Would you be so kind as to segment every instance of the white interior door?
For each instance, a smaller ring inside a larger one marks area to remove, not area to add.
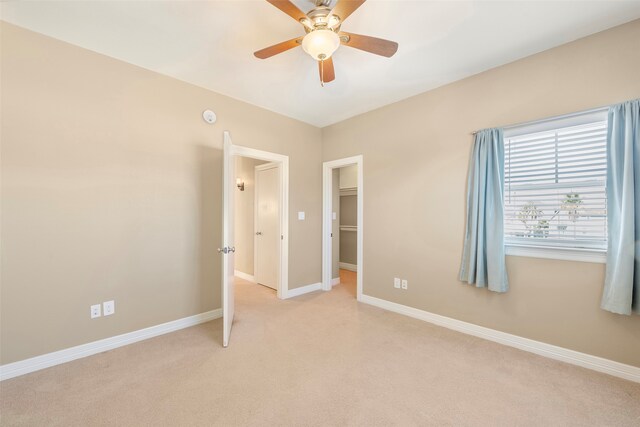
[[[254,274],[256,282],[277,290],[278,281],[280,234],[280,169],[278,164],[257,165],[255,175],[255,211],[256,215],[255,222],[255,231]]]
[[[223,316],[223,346],[227,347],[229,343],[234,315],[234,255],[235,251],[234,242],[234,200],[235,178],[235,165],[233,156],[231,152],[232,143],[229,133],[225,131],[224,136],[223,161],[223,247],[218,249],[223,258],[222,265],[222,294]]]

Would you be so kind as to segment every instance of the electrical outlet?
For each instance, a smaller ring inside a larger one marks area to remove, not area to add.
[[[299,212],[298,213],[298,220],[305,220],[305,212],[301,211]]]
[[[394,278],[394,288],[399,289],[400,289],[401,285],[401,279],[399,278]]]
[[[92,319],[94,318],[101,317],[101,304],[95,304],[90,307],[90,314]]]
[[[403,279],[401,283],[401,286],[403,290],[409,289],[408,288],[408,281]]]
[[[104,316],[106,316],[111,315],[115,313],[115,302],[112,300],[103,303],[103,310]]]

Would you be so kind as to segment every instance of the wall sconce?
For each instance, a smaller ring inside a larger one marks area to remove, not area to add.
[[[241,178],[237,178],[236,180],[236,184],[238,188],[240,191],[244,191],[244,183],[242,179]]]

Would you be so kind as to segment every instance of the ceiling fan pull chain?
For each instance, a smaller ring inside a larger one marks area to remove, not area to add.
[[[321,55],[321,87],[324,87],[324,55]]]

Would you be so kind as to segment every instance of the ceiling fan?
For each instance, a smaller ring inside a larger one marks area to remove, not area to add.
[[[307,34],[254,52],[256,58],[265,59],[301,45],[304,51],[318,62],[321,86],[336,79],[332,56],[341,44],[350,47],[387,57],[393,56],[398,48],[398,43],[378,38],[339,31],[346,18],[362,5],[367,0],[338,0],[337,4],[332,10],[329,6],[332,0],[310,0],[315,4],[314,8],[305,14],[289,0],[266,0],[271,4],[299,22]]]

